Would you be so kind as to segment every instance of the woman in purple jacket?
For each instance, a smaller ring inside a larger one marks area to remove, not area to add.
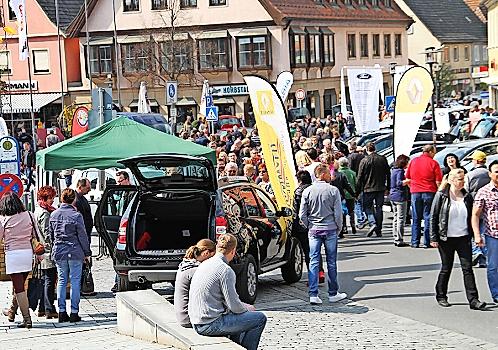
[[[408,193],[407,185],[409,180],[405,180],[405,170],[410,159],[405,155],[401,155],[397,157],[394,167],[391,171],[390,192],[389,199],[391,200],[393,211],[393,231],[394,245],[398,247],[403,247],[408,245],[403,240],[405,219],[405,215],[407,211]]]
[[[76,193],[73,189],[67,188],[61,193],[61,206],[51,214],[49,225],[49,234],[53,243],[51,257],[55,262],[57,267],[58,279],[57,292],[59,312],[59,323],[70,321],[71,322],[77,322],[81,320],[78,314],[79,309],[82,269],[83,261],[86,260],[88,264],[91,256],[90,246],[82,215],[76,209],[73,205],[76,197]],[[68,278],[70,278],[71,284],[70,298],[71,300],[71,313],[69,317],[66,311],[66,304],[65,297]]]

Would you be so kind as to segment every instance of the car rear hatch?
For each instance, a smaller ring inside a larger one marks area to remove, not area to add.
[[[172,154],[164,155],[143,156],[127,159],[121,162],[132,171],[138,181],[140,189],[138,205],[127,228],[127,254],[130,259],[151,260],[163,259],[170,260],[179,260],[184,255],[187,248],[204,238],[214,239],[217,184],[214,167],[207,158]]]

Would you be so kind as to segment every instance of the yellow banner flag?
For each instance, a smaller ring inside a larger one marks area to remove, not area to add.
[[[296,174],[296,170],[290,137],[288,131],[285,111],[283,103],[273,85],[266,80],[258,76],[249,75],[244,77],[247,85],[261,142],[265,162],[272,188],[274,192],[277,203],[280,207],[285,207],[292,208],[294,192],[297,185]]]
[[[404,73],[399,82],[396,95],[394,119],[394,148],[395,158],[402,154],[409,156],[420,125],[429,103],[433,92],[434,86],[432,78],[429,72],[425,68],[416,66],[409,69]]]

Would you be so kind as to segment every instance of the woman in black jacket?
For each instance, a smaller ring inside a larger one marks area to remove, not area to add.
[[[448,183],[442,185],[440,191],[436,193],[432,206],[430,223],[431,241],[431,246],[438,248],[442,263],[436,287],[436,300],[441,307],[451,307],[447,300],[448,283],[453,265],[455,251],[458,255],[463,273],[466,295],[471,309],[482,310],[486,308],[486,303],[479,301],[475,279],[472,268],[471,228],[471,219],[473,199],[464,189],[464,171],[460,169],[452,169],[448,175]]]
[[[310,259],[309,254],[310,249],[309,246],[308,234],[308,230],[301,222],[298,215],[302,197],[304,190],[312,184],[312,180],[311,176],[309,172],[305,170],[299,170],[296,175],[299,184],[294,193],[294,201],[293,205],[294,209],[294,219],[292,228],[293,230],[293,235],[300,241],[305,257],[305,261],[308,268]]]

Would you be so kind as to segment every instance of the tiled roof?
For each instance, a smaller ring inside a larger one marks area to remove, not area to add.
[[[58,0],[59,14],[59,19],[60,27],[62,31],[66,31],[80,12],[80,11],[84,5],[84,0]],[[55,0],[37,0],[40,6],[52,22],[55,24],[57,23],[56,15]]]
[[[401,21],[411,22],[411,18],[408,16],[392,1],[392,8],[384,8],[383,1],[379,1],[379,7],[373,8],[368,0],[366,6],[358,6],[356,1],[353,2],[354,6],[345,5],[342,0],[337,0],[335,4],[329,0],[324,0],[320,1],[314,0],[259,0],[276,22],[281,24],[287,20],[297,19],[325,21],[343,20],[356,21]]]
[[[486,22],[487,20],[484,6],[481,7],[481,0],[464,0],[465,2],[481,21]]]
[[[476,41],[487,42],[487,27],[466,4],[463,0],[403,0],[407,6],[411,9],[418,18],[431,32],[435,37],[443,43],[471,42]]]

